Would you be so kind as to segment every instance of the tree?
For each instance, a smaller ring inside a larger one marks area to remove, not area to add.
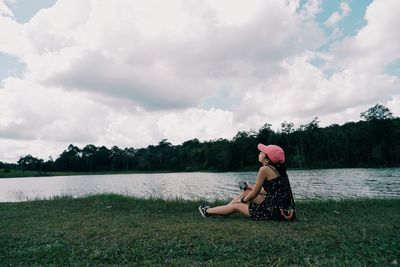
[[[38,159],[29,154],[25,156],[20,158],[17,163],[23,171],[28,170],[41,170],[43,163],[44,163],[42,159]]]
[[[71,144],[69,146],[67,150],[63,151],[54,163],[57,169],[63,171],[81,171],[82,156],[82,152],[78,147]]]
[[[282,129],[275,133],[271,128],[271,124],[266,123],[260,130],[240,131],[231,140],[221,139],[201,142],[197,139],[192,139],[175,146],[164,139],[155,146],[150,144],[147,148],[136,149],[132,148],[119,149],[116,145],[110,149],[104,146],[98,147],[90,144],[81,149],[71,144],[54,162],[51,157],[46,163],[29,155],[22,158],[18,161],[19,166],[15,164],[0,163],[0,168],[13,169],[28,169],[46,171],[102,171],[111,170],[115,171],[128,170],[154,171],[169,170],[191,171],[210,170],[222,171],[245,170],[258,164],[256,158],[257,152],[257,143],[276,144],[283,148],[287,156],[287,167],[312,168],[386,166],[400,166],[400,118],[392,118],[391,112],[383,106],[378,105],[363,113],[366,119],[373,118],[369,121],[349,122],[341,126],[336,124],[320,129],[317,116],[309,123],[301,126],[297,129],[293,129],[293,123],[285,122],[281,124]]]
[[[302,168],[304,163],[304,157],[300,155],[295,155],[292,160],[294,165],[297,167]]]
[[[254,160],[254,154],[256,149],[257,141],[257,133],[253,130],[249,132],[243,131],[239,131],[233,139],[230,146],[231,147],[230,154],[231,154],[229,158],[232,162],[234,168],[240,169],[247,165],[251,164]]]
[[[96,146],[92,144],[87,144],[82,150],[82,154],[83,166],[86,172],[87,171],[97,171],[97,167],[96,158],[97,148]]]
[[[111,166],[111,158],[112,160],[111,152],[107,147],[103,146],[102,146],[98,148],[96,152],[95,160],[98,172],[99,171],[107,171],[111,169],[110,164]]]
[[[378,104],[361,113],[360,112],[360,117],[366,121],[379,120],[393,119],[393,114],[388,108],[383,105],[378,103]]]
[[[305,131],[314,130],[319,128],[319,122],[321,121],[318,121],[318,117],[315,117],[312,121],[305,125],[300,125],[300,126],[299,130],[301,131]]]
[[[231,161],[230,159],[229,146],[230,142],[226,139],[220,138],[220,139],[209,142],[208,142],[206,151],[207,153],[207,158],[206,167],[210,170],[226,171],[229,169]]]
[[[114,171],[121,171],[123,168],[123,151],[116,146],[113,146],[110,151],[111,163],[111,170]]]
[[[123,154],[123,168],[124,170],[137,169],[138,163],[137,154],[139,154],[137,149],[131,148],[125,148],[123,151],[122,156]],[[143,149],[144,151],[146,150],[144,149]]]
[[[170,169],[169,162],[169,161],[172,157],[173,147],[171,143],[166,139],[161,140],[159,143],[155,148],[155,152],[157,159],[157,164],[159,169],[163,169],[165,170]]]
[[[290,134],[294,132],[294,123],[290,122],[283,121],[285,122],[281,123],[281,130],[280,132],[284,134]]]
[[[268,123],[265,123],[259,130],[257,136],[257,141],[261,143],[269,143],[269,139],[270,139],[273,134],[274,136],[274,132],[271,127],[272,125]]]
[[[54,171],[55,169],[53,158],[50,155],[48,159],[48,160],[44,162],[43,166],[43,170],[46,171]]]

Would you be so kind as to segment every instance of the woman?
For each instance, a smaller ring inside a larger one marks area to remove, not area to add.
[[[229,215],[238,212],[254,220],[295,220],[295,206],[291,189],[285,166],[285,157],[283,149],[276,145],[270,145],[258,144],[259,154],[259,162],[263,165],[259,170],[254,186],[250,186],[237,197],[228,204],[223,206],[211,207],[203,205],[198,208],[203,217],[209,217],[215,215]]]

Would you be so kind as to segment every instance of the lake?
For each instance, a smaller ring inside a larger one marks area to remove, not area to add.
[[[153,197],[167,199],[176,199],[195,200],[202,199],[210,201],[221,199],[229,199],[240,193],[237,185],[240,180],[245,180],[250,183],[254,183],[257,172],[235,172],[221,173],[193,172],[191,173],[168,173],[134,174],[93,175],[20,178],[10,178],[0,179],[0,202],[15,202],[39,199],[46,199],[56,196],[69,196],[78,197],[101,193],[116,193],[131,196],[147,198]],[[332,199],[355,198],[400,198],[400,168],[382,168],[377,169],[369,168],[361,169],[331,169],[309,170],[289,170],[288,173],[295,199]]]

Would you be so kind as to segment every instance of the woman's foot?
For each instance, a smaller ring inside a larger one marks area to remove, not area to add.
[[[208,215],[207,210],[209,207],[210,206],[207,206],[203,204],[204,205],[199,206],[199,211],[202,216],[202,217],[207,218],[205,217],[209,217],[209,213]]]

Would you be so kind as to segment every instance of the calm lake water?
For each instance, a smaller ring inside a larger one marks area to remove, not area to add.
[[[256,172],[242,172],[216,173],[197,172],[193,173],[170,173],[148,174],[100,175],[21,178],[12,178],[0,179],[0,202],[14,202],[38,199],[45,199],[57,196],[70,196],[77,197],[100,193],[115,193],[146,198],[153,197],[168,199],[178,198],[188,200],[204,199],[211,201],[218,199],[229,199],[240,193],[237,184],[240,180],[245,180],[250,183],[254,183]],[[400,168],[386,168],[382,169],[334,169],[312,170],[294,170],[288,171],[295,199],[322,199],[357,198],[361,197],[372,198],[400,198]]]

